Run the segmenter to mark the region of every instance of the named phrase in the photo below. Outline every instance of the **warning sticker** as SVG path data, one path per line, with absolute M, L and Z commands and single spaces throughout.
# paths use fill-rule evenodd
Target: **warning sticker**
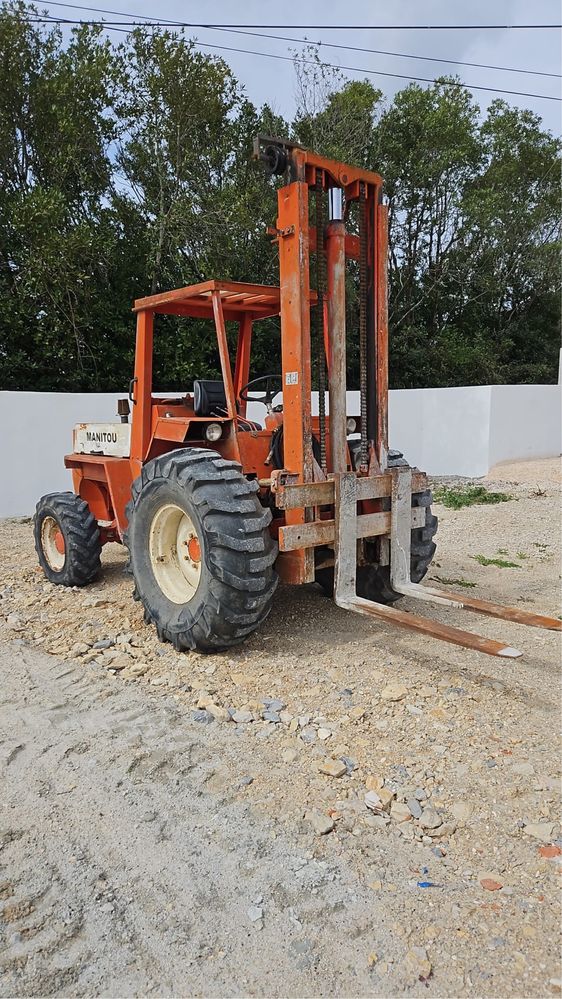
M 288 385 L 294 385 L 298 384 L 298 371 L 291 372 L 286 372 L 285 379 L 285 383 Z

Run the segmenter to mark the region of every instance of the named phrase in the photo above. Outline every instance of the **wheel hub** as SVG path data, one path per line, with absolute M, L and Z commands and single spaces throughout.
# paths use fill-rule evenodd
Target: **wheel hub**
M 149 554 L 154 575 L 158 585 L 166 597 L 174 603 L 183 604 L 193 599 L 200 583 L 202 568 L 202 557 L 201 544 L 194 524 L 190 516 L 181 508 L 174 504 L 165 504 L 154 514 L 149 533 Z
M 61 571 L 65 565 L 66 551 L 64 537 L 57 522 L 54 517 L 48 516 L 43 519 L 41 526 L 41 546 L 46 560 L 52 570 L 56 572 Z

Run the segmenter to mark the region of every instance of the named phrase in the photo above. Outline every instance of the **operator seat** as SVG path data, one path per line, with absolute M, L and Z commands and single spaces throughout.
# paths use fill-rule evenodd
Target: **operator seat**
M 195 415 L 203 417 L 222 417 L 226 416 L 227 406 L 225 388 L 222 380 L 216 380 L 196 379 L 193 384 L 193 401 Z M 238 424 L 238 430 L 243 431 L 251 430 L 258 431 L 262 429 L 260 424 L 254 421 L 240 418 Z
M 194 407 L 194 411 L 197 416 L 207 417 L 212 416 L 225 416 L 227 405 L 224 384 L 222 380 L 207 380 L 199 379 L 194 381 L 193 387 Z

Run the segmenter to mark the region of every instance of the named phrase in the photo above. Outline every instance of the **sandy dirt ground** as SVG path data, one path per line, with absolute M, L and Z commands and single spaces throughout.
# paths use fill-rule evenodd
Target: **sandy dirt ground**
M 538 488 L 548 488 L 562 483 L 562 458 L 548 458 L 523 461 L 511 461 L 499 463 L 493 467 L 485 478 L 489 480 L 499 480 L 521 484 L 530 484 Z
M 223 655 L 178 654 L 144 625 L 119 546 L 106 549 L 101 579 L 85 590 L 67 590 L 47 584 L 36 566 L 30 522 L 0 523 L 0 995 L 5 996 L 329 996 L 547 996 L 561 994 L 559 890 L 562 853 L 560 818 L 560 636 L 447 608 L 430 608 L 436 618 L 499 638 L 525 652 L 518 661 L 496 659 L 368 621 L 337 609 L 316 587 L 280 590 L 271 619 L 246 644 Z M 510 502 L 453 511 L 435 506 L 440 519 L 439 547 L 428 577 L 481 597 L 559 616 L 560 524 L 558 487 L 549 482 L 508 486 Z M 514 567 L 480 565 L 475 555 L 512 562 Z

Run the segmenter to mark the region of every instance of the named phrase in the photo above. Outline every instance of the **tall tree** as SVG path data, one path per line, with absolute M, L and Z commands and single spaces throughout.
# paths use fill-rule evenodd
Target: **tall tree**
M 108 218 L 107 197 L 111 173 L 109 149 L 117 126 L 112 111 L 111 91 L 115 81 L 115 59 L 109 42 L 102 40 L 97 29 L 83 28 L 75 32 L 65 47 L 58 29 L 44 30 L 28 20 L 29 9 L 19 3 L 0 12 L 0 292 L 4 304 L 0 318 L 0 356 L 5 357 L 4 387 L 54 388 L 89 383 L 98 363 L 95 354 L 95 299 L 107 276 L 107 267 L 117 238 Z

